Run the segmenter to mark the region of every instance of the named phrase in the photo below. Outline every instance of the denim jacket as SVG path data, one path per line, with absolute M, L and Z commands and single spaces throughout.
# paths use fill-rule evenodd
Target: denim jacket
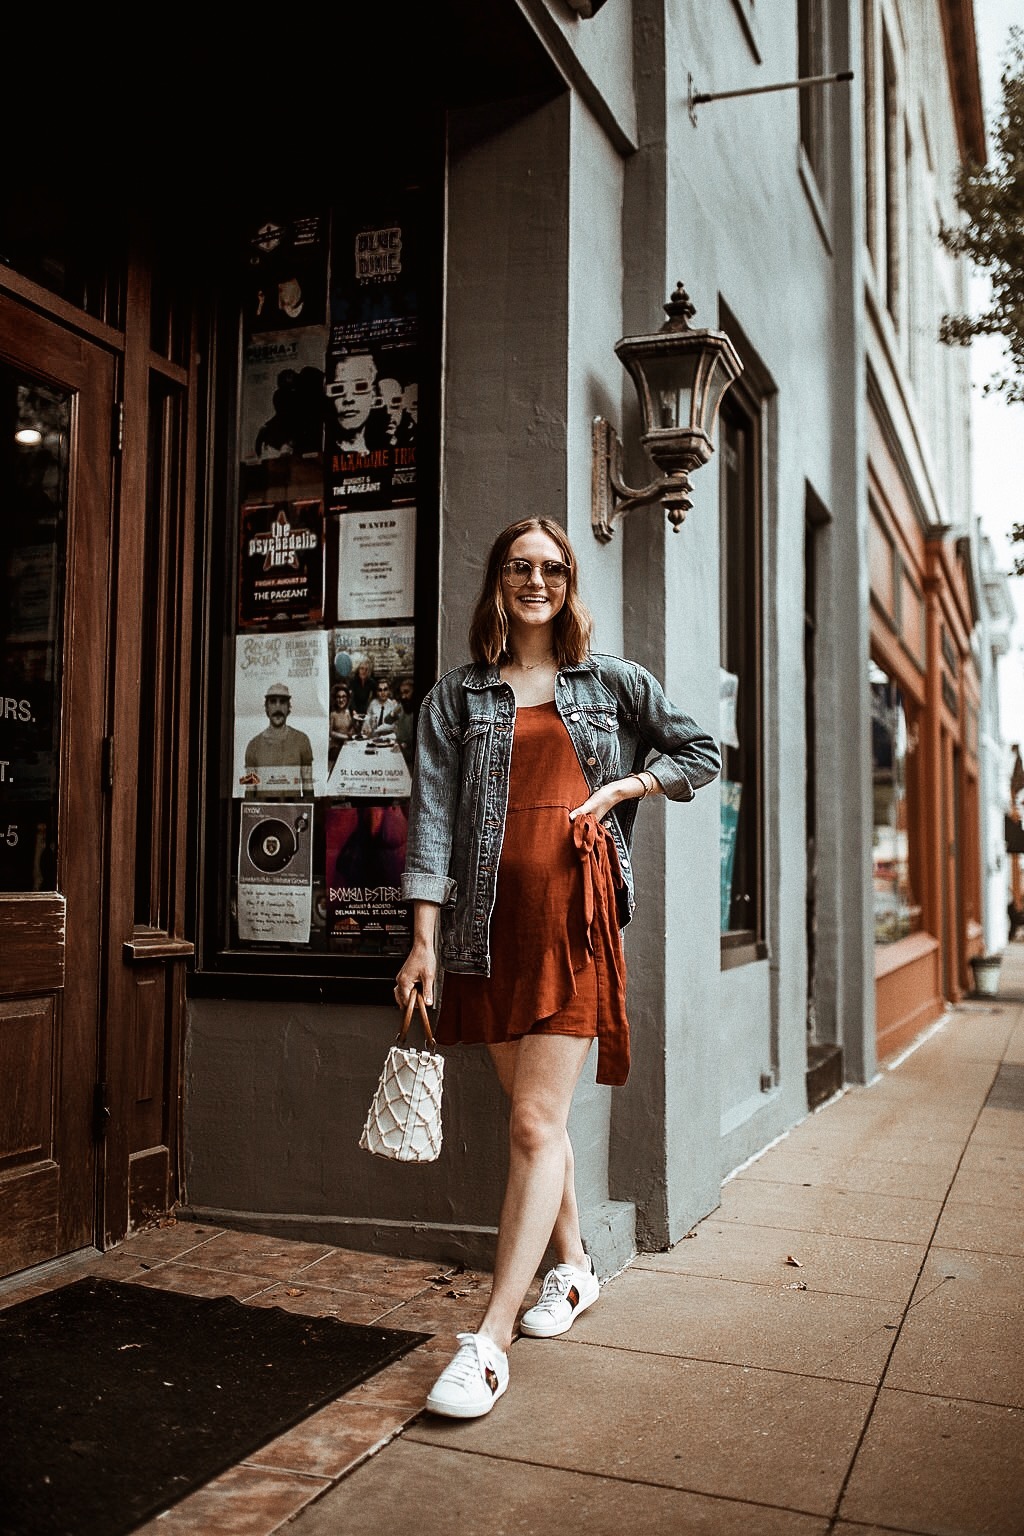
M 472 663 L 452 670 L 439 679 L 423 699 L 419 715 L 402 898 L 406 901 L 424 900 L 440 904 L 441 956 L 444 967 L 452 972 L 490 974 L 489 931 L 505 825 L 516 704 L 512 686 L 501 680 L 498 667 Z M 633 661 L 594 653 L 581 663 L 560 668 L 556 676 L 555 701 L 591 791 L 645 767 L 657 778 L 668 800 L 687 800 L 719 774 L 721 762 L 717 741 L 667 699 L 655 677 Z M 623 880 L 618 918 L 622 928 L 632 918 L 635 902 L 630 852 L 637 800 L 622 801 L 604 820 L 616 847 Z

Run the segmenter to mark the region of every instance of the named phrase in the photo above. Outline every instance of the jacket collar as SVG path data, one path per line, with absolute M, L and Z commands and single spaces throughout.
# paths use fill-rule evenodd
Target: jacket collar
M 502 686 L 499 667 L 495 664 L 471 663 L 462 680 L 462 686 L 469 691 L 481 691 Z M 559 673 L 572 674 L 591 672 L 595 670 L 593 661 L 588 657 L 581 662 L 566 664 L 558 669 Z

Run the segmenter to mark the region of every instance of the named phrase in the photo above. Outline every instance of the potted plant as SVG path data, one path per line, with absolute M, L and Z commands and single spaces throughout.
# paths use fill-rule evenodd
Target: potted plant
M 974 995 L 981 997 L 993 997 L 998 995 L 1002 958 L 1001 954 L 982 954 L 971 957 L 969 962 L 972 970 Z

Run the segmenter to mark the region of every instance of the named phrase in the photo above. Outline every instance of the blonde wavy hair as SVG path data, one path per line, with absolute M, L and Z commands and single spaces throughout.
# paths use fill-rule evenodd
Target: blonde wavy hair
M 539 530 L 549 536 L 558 547 L 563 561 L 569 569 L 564 602 L 554 621 L 554 646 L 558 666 L 581 663 L 589 655 L 593 620 L 578 594 L 578 570 L 575 555 L 565 530 L 557 523 L 545 517 L 534 517 L 520 520 L 508 526 L 496 537 L 489 552 L 481 589 L 469 628 L 469 648 L 473 661 L 493 665 L 513 659 L 508 649 L 508 618 L 503 600 L 502 569 L 512 545 L 525 534 Z

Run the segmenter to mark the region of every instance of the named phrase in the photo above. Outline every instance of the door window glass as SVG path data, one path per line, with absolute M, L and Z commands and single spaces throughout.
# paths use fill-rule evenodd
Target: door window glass
M 0 364 L 0 697 L 0 891 L 56 890 L 60 732 L 70 396 Z

